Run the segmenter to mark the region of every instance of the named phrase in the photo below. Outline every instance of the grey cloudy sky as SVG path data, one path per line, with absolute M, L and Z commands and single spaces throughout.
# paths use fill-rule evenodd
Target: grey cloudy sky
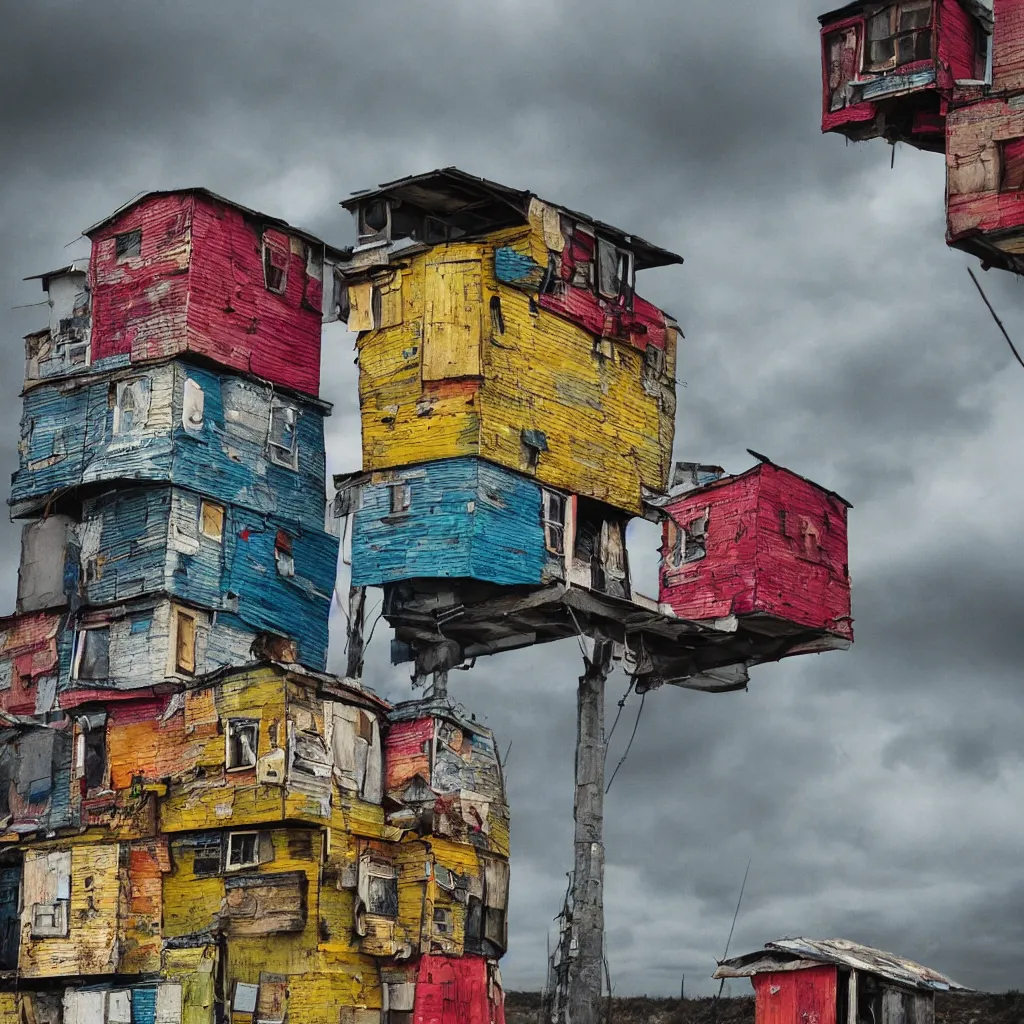
M 37 283 L 20 279 L 87 252 L 75 235 L 141 190 L 200 184 L 345 243 L 349 217 L 335 205 L 351 190 L 448 163 L 542 194 L 684 253 L 687 264 L 643 275 L 640 290 L 680 318 L 684 331 L 676 456 L 747 469 L 748 445 L 849 497 L 857 641 L 853 650 L 757 669 L 749 692 L 715 697 L 668 689 L 649 695 L 635 746 L 608 799 L 607 922 L 612 975 L 619 992 L 674 993 L 685 971 L 688 989 L 709 992 L 748 858 L 753 866 L 732 949 L 740 953 L 781 935 L 847 936 L 913 957 L 980 988 L 1024 986 L 1023 692 L 1024 549 L 1018 539 L 1024 490 L 1024 379 L 973 291 L 962 257 L 943 246 L 943 158 L 900 148 L 891 172 L 888 147 L 820 137 L 817 14 L 826 0 L 633 0 L 432 0 L 139 3 L 135 0 L 38 0 L 8 6 L 0 47 L 0 308 L 3 332 L 0 449 L 5 473 L 16 466 L 22 334 L 44 322 Z M 571 855 L 576 646 L 570 643 L 501 657 L 453 679 L 454 694 L 512 743 L 513 881 L 507 985 L 540 987 L 547 929 L 560 904 Z M 325 332 L 324 396 L 336 403 L 327 438 L 330 469 L 351 468 L 359 456 L 352 337 L 336 326 Z M 387 630 L 377 629 L 367 680 L 394 700 L 409 695 L 407 680 L 387 664 Z M 1021 288 L 1007 274 L 984 278 L 1011 331 L 1024 340 Z M 0 608 L 13 608 L 20 531 L 0 527 Z M 631 702 L 611 747 L 610 764 L 619 759 L 636 711 Z M 611 709 L 626 683 L 620 674 L 608 683 Z M 649 577 L 654 557 L 649 549 L 636 555 Z

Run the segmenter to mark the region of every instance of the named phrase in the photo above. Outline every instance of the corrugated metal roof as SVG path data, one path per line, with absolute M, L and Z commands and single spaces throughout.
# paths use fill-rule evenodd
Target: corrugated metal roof
M 443 217 L 464 213 L 472 215 L 479 221 L 476 231 L 488 231 L 525 222 L 534 193 L 514 189 L 496 182 L 469 174 L 452 166 L 382 184 L 375 189 L 357 192 L 340 204 L 351 211 L 369 198 L 387 197 L 400 199 L 429 213 L 433 212 Z M 637 236 L 556 203 L 550 203 L 574 219 L 589 224 L 612 241 L 635 254 L 637 269 L 683 263 L 682 257 L 652 244 Z
M 80 259 L 62 267 L 45 272 L 28 276 L 22 279 L 25 281 L 36 280 L 41 280 L 43 289 L 47 291 L 49 279 L 71 273 L 87 273 L 88 269 L 88 259 Z
M 879 976 L 908 987 L 935 991 L 972 990 L 937 972 L 912 961 L 887 952 L 844 939 L 819 940 L 800 938 L 793 938 L 767 943 L 763 950 L 722 962 L 714 974 L 714 978 L 747 977 L 762 973 L 800 970 L 826 963 L 839 965 Z

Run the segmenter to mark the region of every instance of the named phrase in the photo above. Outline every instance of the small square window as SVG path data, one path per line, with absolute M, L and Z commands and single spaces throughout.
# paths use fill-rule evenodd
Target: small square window
M 75 678 L 83 680 L 106 680 L 109 675 L 109 652 L 110 632 L 108 627 L 83 629 L 78 633 L 78 647 L 76 655 L 76 663 Z
M 229 771 L 247 769 L 255 766 L 258 758 L 259 728 L 259 719 L 228 719 L 225 736 L 226 744 L 226 766 Z
M 220 834 L 195 841 L 193 848 L 193 874 L 197 877 L 207 877 L 219 874 L 221 869 L 222 843 Z
M 133 257 L 139 257 L 141 253 L 142 229 L 137 229 L 132 231 L 116 235 L 115 242 L 116 259 L 120 260 Z
M 409 511 L 411 504 L 411 485 L 403 482 L 390 485 L 390 510 L 391 514 L 401 514 Z
M 289 253 L 288 246 L 273 242 L 264 236 L 263 245 L 263 263 L 265 286 L 267 290 L 277 294 L 284 294 L 287 286 L 287 280 Z
M 606 298 L 613 299 L 631 296 L 633 285 L 633 254 L 626 250 L 620 249 L 606 239 L 599 238 L 597 247 L 598 257 L 598 292 Z
M 229 833 L 226 865 L 226 869 L 237 869 L 258 866 L 260 862 L 259 855 L 259 833 L 254 832 Z
M 451 910 L 445 908 L 435 907 L 433 914 L 434 928 L 436 933 L 449 936 L 454 933 L 453 916 Z
M 203 536 L 218 542 L 222 542 L 225 516 L 225 510 L 224 506 L 204 500 L 201 502 L 200 521 L 200 531 Z
M 297 430 L 298 412 L 295 406 L 275 400 L 271 408 L 268 442 L 269 458 L 277 465 L 292 469 L 297 469 Z
M 376 199 L 361 205 L 358 210 L 358 225 L 359 243 L 364 244 L 374 241 L 387 239 L 390 234 L 391 215 L 389 204 L 385 199 Z

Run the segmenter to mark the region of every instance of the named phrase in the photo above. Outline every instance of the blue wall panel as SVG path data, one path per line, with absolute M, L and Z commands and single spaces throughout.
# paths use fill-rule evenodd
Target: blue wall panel
M 354 585 L 378 585 L 416 578 L 470 578 L 505 585 L 539 585 L 547 558 L 541 522 L 541 489 L 528 478 L 473 457 L 440 461 L 376 475 L 363 488 L 360 507 L 353 520 L 352 573 Z M 392 492 L 398 483 L 409 487 L 409 510 L 392 512 Z

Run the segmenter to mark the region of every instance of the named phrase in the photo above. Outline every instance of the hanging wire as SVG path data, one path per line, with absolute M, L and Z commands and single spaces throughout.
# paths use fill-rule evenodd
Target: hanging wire
M 1017 361 L 1020 365 L 1024 366 L 1024 361 L 1010 337 L 1005 327 L 993 308 L 981 286 L 970 267 L 966 268 L 971 278 L 989 311 L 1004 337 Z
M 568 610 L 572 618 L 577 631 L 577 638 L 583 658 L 587 663 L 590 660 L 582 640 L 583 632 L 579 624 L 578 620 L 572 607 L 567 605 Z
M 610 742 L 621 717 L 626 702 L 636 683 L 636 677 L 634 674 L 631 678 L 626 691 L 618 702 L 618 709 L 612 727 L 607 736 L 605 742 L 607 746 Z
M 627 759 L 637 732 L 638 727 L 645 703 L 646 697 L 646 691 L 642 696 L 631 736 L 624 753 L 617 765 L 609 781 L 605 790 L 605 794 L 608 793 L 619 771 Z

